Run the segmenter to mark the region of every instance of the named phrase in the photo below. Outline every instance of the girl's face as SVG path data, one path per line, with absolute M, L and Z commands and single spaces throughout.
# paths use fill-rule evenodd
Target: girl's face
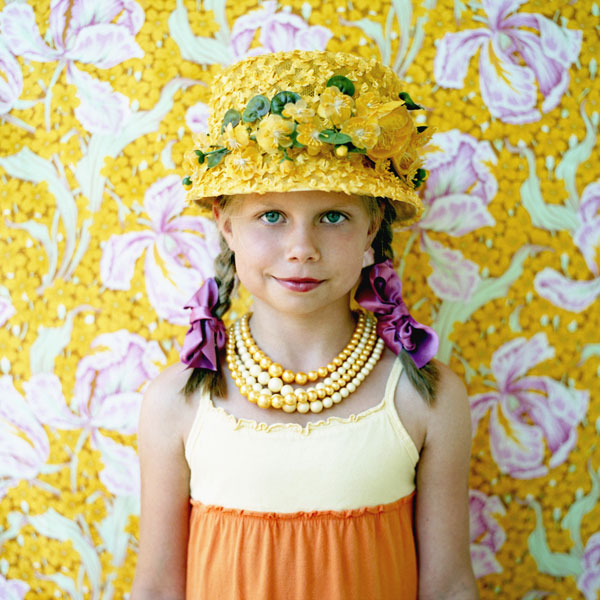
M 306 314 L 335 305 L 349 307 L 349 293 L 357 281 L 361 271 L 364 253 L 370 246 L 380 222 L 373 222 L 362 198 L 335 192 L 307 191 L 245 195 L 234 198 L 227 210 L 220 210 L 216 204 L 214 210 L 218 225 L 229 246 L 235 254 L 236 271 L 240 280 L 256 301 L 260 301 L 283 313 Z

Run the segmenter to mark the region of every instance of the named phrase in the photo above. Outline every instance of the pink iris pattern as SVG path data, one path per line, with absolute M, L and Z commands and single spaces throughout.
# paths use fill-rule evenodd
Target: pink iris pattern
M 569 69 L 577 59 L 581 48 L 582 32 L 561 27 L 546 17 L 535 13 L 514 13 L 526 0 L 482 0 L 481 4 L 486 15 L 486 27 L 447 34 L 439 41 L 434 64 L 435 79 L 440 86 L 451 88 L 462 88 L 470 60 L 479 49 L 479 68 L 481 96 L 493 116 L 507 123 L 519 124 L 537 121 L 542 117 L 537 105 L 537 95 L 538 87 L 544 98 L 541 109 L 545 113 L 555 108 L 559 103 L 569 84 Z
M 324 49 L 333 35 L 330 30 L 322 26 L 310 26 L 300 16 L 281 11 L 277 13 L 277 1 L 269 0 L 264 2 L 261 9 L 252 11 L 236 20 L 231 35 L 231 44 L 236 60 L 248 56 L 273 52 L 297 49 L 305 50 Z M 260 48 L 248 49 L 256 33 L 260 29 Z
M 83 126 L 92 133 L 116 133 L 121 123 L 129 112 L 129 102 L 126 96 L 115 92 L 108 82 L 98 80 L 87 73 L 76 68 L 75 63 L 91 64 L 101 69 L 108 69 L 130 58 L 141 58 L 144 54 L 134 37 L 144 23 L 145 15 L 141 6 L 133 0 L 123 0 L 111 2 L 52 0 L 50 9 L 49 30 L 44 37 L 52 41 L 52 45 L 45 44 L 37 27 L 33 7 L 23 2 L 8 3 L 0 14 L 0 28 L 7 47 L 14 55 L 38 62 L 57 62 L 56 78 L 66 64 L 67 82 L 77 86 L 80 103 L 74 112 Z M 13 87 L 18 86 L 18 77 L 15 73 Z M 14 67 L 9 72 L 14 73 Z
M 470 535 L 471 539 L 470 552 L 475 576 L 479 578 L 492 573 L 501 572 L 502 568 L 495 555 L 500 550 L 506 539 L 506 533 L 496 520 L 493 515 L 505 516 L 506 510 L 497 496 L 489 497 L 477 490 L 470 490 L 469 495 L 470 519 Z
M 216 228 L 211 220 L 201 217 L 184 216 L 180 214 L 185 206 L 185 194 L 178 176 L 172 175 L 159 180 L 147 190 L 144 201 L 144 207 L 150 220 L 140 219 L 140 223 L 150 227 L 139 231 L 111 236 L 104 247 L 100 268 L 103 283 L 111 289 L 124 290 L 129 289 L 137 260 L 145 251 L 145 280 L 148 297 L 159 317 L 179 325 L 187 325 L 189 317 L 183 307 L 186 298 L 191 297 L 205 279 L 213 275 L 213 262 L 219 250 Z
M 577 428 L 586 414 L 589 402 L 589 391 L 572 389 L 553 379 L 545 376 L 526 376 L 527 371 L 542 362 L 554 356 L 554 349 L 549 345 L 545 333 L 538 333 L 529 340 L 517 338 L 501 346 L 493 355 L 491 363 L 492 372 L 496 380 L 496 390 L 477 394 L 471 396 L 471 407 L 474 433 L 485 413 L 490 412 L 489 428 L 492 455 L 502 472 L 516 478 L 532 478 L 546 475 L 554 467 L 564 462 L 575 445 L 577 437 Z M 552 454 L 547 466 L 544 461 L 546 443 Z

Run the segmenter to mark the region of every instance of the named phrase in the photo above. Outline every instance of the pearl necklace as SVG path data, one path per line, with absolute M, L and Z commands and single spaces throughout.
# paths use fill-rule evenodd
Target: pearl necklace
M 296 412 L 305 413 L 309 411 L 317 413 L 340 402 L 354 392 L 376 365 L 383 351 L 384 343 L 376 334 L 376 319 L 370 314 L 360 312 L 356 328 L 348 345 L 326 366 L 307 373 L 295 373 L 274 362 L 259 349 L 251 335 L 248 323 L 250 314 L 245 315 L 230 326 L 228 333 L 227 352 L 227 362 L 233 379 L 241 394 L 262 408 L 272 407 L 290 413 Z M 293 382 L 302 385 L 310 382 L 315 385 L 305 389 L 291 387 Z

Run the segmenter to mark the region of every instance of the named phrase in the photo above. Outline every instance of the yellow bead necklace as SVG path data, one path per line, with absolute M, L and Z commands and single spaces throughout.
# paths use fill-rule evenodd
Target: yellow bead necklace
M 303 413 L 310 411 L 317 413 L 338 403 L 356 390 L 377 363 L 383 351 L 384 343 L 376 334 L 376 319 L 371 315 L 360 311 L 357 323 L 353 336 L 347 346 L 326 366 L 307 373 L 294 373 L 275 362 L 259 349 L 251 335 L 248 323 L 250 315 L 246 314 L 229 327 L 227 347 L 227 362 L 233 379 L 241 394 L 262 408 L 272 407 L 290 413 L 297 411 Z M 292 387 L 291 383 L 302 385 L 309 383 L 314 385 L 305 389 Z

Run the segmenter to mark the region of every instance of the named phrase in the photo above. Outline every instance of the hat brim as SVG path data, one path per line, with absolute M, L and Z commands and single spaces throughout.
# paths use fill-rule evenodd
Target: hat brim
M 256 169 L 247 180 L 241 173 L 237 175 L 224 165 L 196 172 L 192 180 L 192 185 L 188 191 L 188 198 L 203 206 L 210 207 L 214 198 L 225 195 L 262 194 L 272 192 L 322 191 L 341 192 L 353 195 L 386 198 L 392 202 L 397 212 L 397 224 L 409 225 L 419 220 L 424 210 L 422 201 L 416 192 L 390 170 L 378 170 L 364 164 L 362 155 L 347 160 L 331 159 L 325 156 L 311 158 L 302 163 L 290 163 L 287 174 L 278 164 L 277 169 L 268 168 Z

